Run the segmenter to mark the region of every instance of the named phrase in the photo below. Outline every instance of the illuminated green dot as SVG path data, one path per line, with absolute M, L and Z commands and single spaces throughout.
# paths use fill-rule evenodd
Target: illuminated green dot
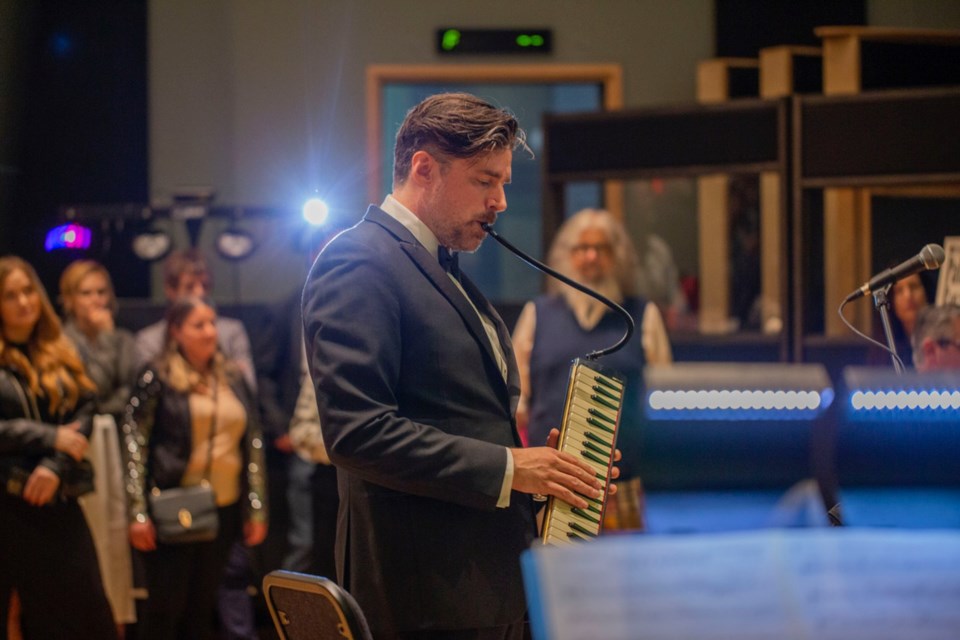
M 543 46 L 544 42 L 543 36 L 539 35 L 535 35 L 531 36 L 531 46 L 538 47 Z
M 460 43 L 461 33 L 459 30 L 453 29 L 448 29 L 443 33 L 441 46 L 445 50 L 449 51 L 455 48 Z
M 516 37 L 516 41 L 519 46 L 523 47 L 527 47 L 531 45 L 531 36 L 523 34 Z

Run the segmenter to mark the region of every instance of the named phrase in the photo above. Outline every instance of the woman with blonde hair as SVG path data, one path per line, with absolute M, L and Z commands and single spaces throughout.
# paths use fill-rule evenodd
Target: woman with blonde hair
M 60 296 L 65 316 L 64 333 L 73 340 L 86 366 L 88 373 L 97 386 L 97 412 L 119 417 L 130 397 L 130 388 L 134 375 L 134 341 L 132 333 L 115 325 L 117 303 L 110 274 L 102 264 L 92 260 L 78 260 L 71 263 L 63 272 L 60 279 Z
M 92 490 L 92 472 L 82 463 L 91 431 L 94 384 L 88 377 L 72 342 L 63 335 L 58 318 L 34 269 L 18 256 L 0 257 L 0 523 L 0 629 L 6 630 L 6 613 L 11 591 L 16 590 L 21 604 L 20 621 L 25 638 L 116 638 L 116 631 L 102 585 L 94 544 L 76 497 Z
M 224 358 L 217 345 L 216 310 L 206 298 L 188 297 L 173 301 L 166 314 L 166 348 L 140 374 L 121 426 L 128 456 L 126 484 L 128 495 L 129 534 L 132 545 L 143 553 L 148 595 L 138 626 L 141 638 L 175 639 L 211 637 L 216 595 L 231 547 L 241 536 L 248 547 L 262 543 L 267 531 L 265 479 L 262 444 L 255 400 L 238 366 Z M 160 540 L 147 499 L 148 492 L 206 484 L 214 490 L 219 528 L 216 537 L 210 541 L 176 543 Z
M 117 422 L 129 399 L 134 375 L 134 339 L 132 333 L 116 326 L 114 317 L 118 307 L 110 274 L 103 265 L 93 260 L 82 259 L 71 262 L 60 277 L 60 298 L 65 317 L 63 332 L 74 342 L 89 375 L 97 387 L 95 405 L 98 416 L 93 423 L 95 432 L 89 456 L 96 470 L 96 491 L 81 502 L 97 547 L 104 587 L 121 636 L 125 635 L 125 625 L 136 622 L 136 604 L 134 595 L 132 559 L 126 533 L 126 516 L 122 453 L 118 437 Z

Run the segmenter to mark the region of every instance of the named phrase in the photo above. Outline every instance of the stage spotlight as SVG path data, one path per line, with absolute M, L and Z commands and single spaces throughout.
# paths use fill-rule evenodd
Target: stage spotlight
M 319 198 L 311 198 L 304 203 L 303 208 L 303 216 L 306 221 L 312 225 L 316 226 L 320 226 L 326 223 L 329 215 L 329 208 L 327 204 Z
M 172 241 L 169 235 L 163 231 L 153 230 L 148 230 L 135 235 L 132 242 L 132 250 L 135 255 L 141 259 L 150 262 L 162 259 L 169 253 L 172 247 Z
M 229 260 L 241 260 L 246 258 L 251 255 L 257 247 L 251 234 L 237 227 L 231 226 L 220 233 L 217 237 L 215 242 L 215 246 L 219 254 L 223 257 Z
M 157 261 L 163 258 L 171 251 L 173 243 L 172 239 L 168 233 L 160 229 L 155 228 L 151 221 L 154 217 L 154 212 L 149 206 L 141 209 L 140 216 L 145 229 L 135 232 L 131 244 L 132 252 L 140 259 L 149 262 Z
M 47 233 L 44 246 L 47 252 L 62 249 L 88 249 L 91 242 L 91 230 L 76 223 L 63 224 L 52 229 Z

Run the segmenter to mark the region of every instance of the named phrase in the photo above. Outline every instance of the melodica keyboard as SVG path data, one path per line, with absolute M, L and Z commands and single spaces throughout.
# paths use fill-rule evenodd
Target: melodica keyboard
M 624 379 L 592 362 L 588 365 L 583 359 L 575 359 L 571 368 L 563 417 L 560 427 L 559 450 L 572 454 L 590 465 L 603 486 L 600 500 L 582 496 L 589 503 L 586 509 L 574 507 L 555 497 L 549 498 L 545 513 L 542 536 L 544 544 L 565 545 L 592 539 L 600 534 L 606 504 L 625 387 Z

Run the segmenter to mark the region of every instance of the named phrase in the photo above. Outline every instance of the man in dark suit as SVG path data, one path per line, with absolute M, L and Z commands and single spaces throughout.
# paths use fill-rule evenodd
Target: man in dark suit
M 304 289 L 303 312 L 310 368 L 316 389 L 324 439 L 332 462 L 338 467 L 341 501 L 337 540 L 338 578 L 365 611 L 377 638 L 523 638 L 525 609 L 519 557 L 536 535 L 533 494 L 553 495 L 585 508 L 582 495 L 599 496 L 599 485 L 586 465 L 552 447 L 522 448 L 514 417 L 519 395 L 519 378 L 507 327 L 473 283 L 459 272 L 451 252 L 476 250 L 486 235 L 481 223 L 493 223 L 506 206 L 505 187 L 510 181 L 513 148 L 527 146 L 515 117 L 469 94 L 442 94 L 428 98 L 408 112 L 396 141 L 393 191 L 379 207 L 371 206 L 361 222 L 332 241 L 315 262 Z

